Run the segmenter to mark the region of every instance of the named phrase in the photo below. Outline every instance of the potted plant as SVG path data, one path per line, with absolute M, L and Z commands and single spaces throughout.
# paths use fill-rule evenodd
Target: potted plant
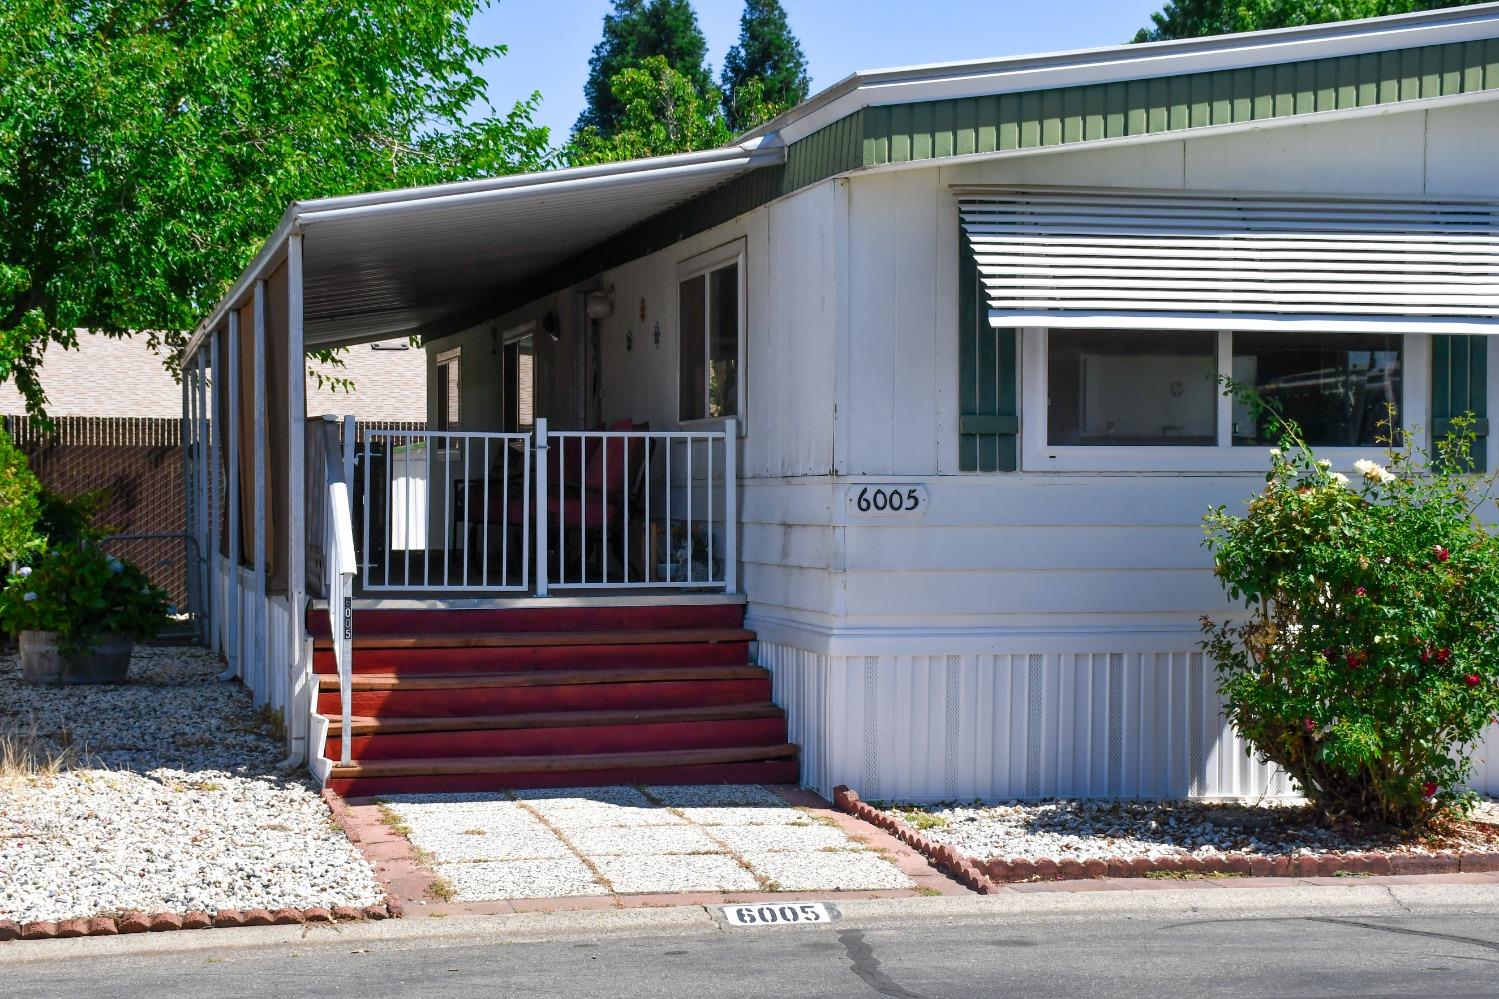
M 154 637 L 169 612 L 166 593 L 151 583 L 137 566 L 106 553 L 96 535 L 87 531 L 80 537 L 52 544 L 13 569 L 0 595 L 0 626 L 19 639 L 23 680 L 33 683 L 55 685 L 124 683 L 134 642 Z

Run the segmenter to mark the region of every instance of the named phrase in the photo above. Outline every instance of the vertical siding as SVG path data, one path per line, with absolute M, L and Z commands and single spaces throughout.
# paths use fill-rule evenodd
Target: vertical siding
M 868 800 L 999 800 L 1081 797 L 1131 799 L 1278 797 L 1296 793 L 1284 772 L 1256 761 L 1225 721 L 1212 666 L 1200 652 L 826 656 L 761 641 L 758 660 L 772 670 L 776 702 L 788 711 L 792 739 L 802 747 L 803 782 L 827 796 L 835 785 L 847 784 Z M 1488 793 L 1499 792 L 1499 770 L 1489 749 L 1480 751 L 1471 785 Z M 1488 745 L 1499 744 L 1499 729 Z

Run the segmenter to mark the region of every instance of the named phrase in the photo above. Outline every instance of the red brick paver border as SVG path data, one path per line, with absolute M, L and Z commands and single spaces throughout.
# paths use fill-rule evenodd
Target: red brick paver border
M 1211 857 L 1117 858 L 1090 861 L 1017 858 L 974 858 L 926 836 L 896 816 L 863 802 L 854 790 L 841 785 L 834 790 L 834 804 L 844 811 L 889 832 L 967 885 L 975 879 L 984 886 L 973 889 L 981 892 L 1014 891 L 1144 889 L 1246 885 L 1265 888 L 1275 884 L 1346 884 L 1356 877 L 1359 883 L 1400 884 L 1499 883 L 1499 852 L 1463 853 L 1443 852 L 1421 855 L 1377 851 L 1319 855 L 1269 856 L 1220 855 Z

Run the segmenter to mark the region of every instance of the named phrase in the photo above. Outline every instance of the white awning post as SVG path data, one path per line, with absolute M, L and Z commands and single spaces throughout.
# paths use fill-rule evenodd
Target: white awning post
M 265 310 L 267 298 L 265 280 L 257 280 L 254 286 L 253 353 L 254 455 L 254 575 L 255 597 L 254 651 L 249 671 L 253 671 L 255 678 L 251 684 L 253 704 L 258 707 L 267 700 L 266 633 L 268 624 L 266 556 L 268 435 L 267 422 L 267 375 Z
M 548 420 L 544 417 L 537 417 L 535 421 L 536 500 L 534 505 L 536 526 L 536 596 L 548 596 L 548 564 L 549 558 L 547 517 L 548 467 Z
M 195 389 L 196 401 L 195 460 L 196 495 L 195 508 L 197 522 L 196 531 L 196 558 L 198 565 L 197 583 L 198 589 L 197 605 L 199 610 L 198 635 L 200 641 L 207 644 L 211 637 L 209 623 L 212 617 L 211 590 L 209 579 L 208 544 L 208 464 L 207 447 L 209 430 L 207 409 L 208 395 L 207 355 L 200 351 L 197 356 Z
M 239 574 L 241 543 L 240 516 L 240 473 L 238 439 L 238 415 L 241 398 L 239 366 L 239 309 L 229 311 L 226 334 L 225 392 L 223 405 L 228 474 L 226 481 L 227 505 L 227 546 L 226 623 L 227 667 L 218 679 L 226 681 L 238 676 L 240 663 L 239 630 L 240 617 Z
M 724 421 L 724 455 L 723 459 L 724 495 L 724 589 L 727 594 L 737 593 L 737 424 L 735 419 L 729 418 Z M 707 485 L 711 491 L 711 482 Z
M 289 625 L 291 675 L 287 701 L 288 763 L 303 761 L 311 708 L 309 701 L 311 659 L 306 626 L 306 384 L 306 364 L 304 347 L 302 235 L 292 232 L 287 244 L 288 304 L 287 328 L 288 424 L 288 585 L 291 619 Z
M 182 527 L 184 532 L 190 536 L 194 526 L 191 491 L 192 475 L 191 445 L 191 370 L 184 364 L 180 371 L 180 378 L 182 394 L 180 427 L 179 432 L 182 456 Z M 183 586 L 185 605 L 180 610 L 191 614 L 194 589 L 194 571 L 191 543 L 184 543 Z
M 210 379 L 206 384 L 208 404 L 206 418 L 209 501 L 207 505 L 208 527 L 207 577 L 209 604 L 210 649 L 217 653 L 221 651 L 223 606 L 219 603 L 223 592 L 219 586 L 220 544 L 220 524 L 222 471 L 220 457 L 222 445 L 222 428 L 219 421 L 222 399 L 219 387 L 221 369 L 220 332 L 216 330 L 210 339 L 209 362 Z

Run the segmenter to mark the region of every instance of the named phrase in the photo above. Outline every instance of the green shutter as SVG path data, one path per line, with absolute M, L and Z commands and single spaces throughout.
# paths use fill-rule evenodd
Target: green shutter
M 1017 353 L 1017 331 L 1012 328 L 997 329 L 990 326 L 974 257 L 965 237 L 960 250 L 959 306 L 959 466 L 962 471 L 1014 471 L 1018 468 Z
M 1476 419 L 1474 429 L 1478 435 L 1473 456 L 1477 470 L 1485 470 L 1486 438 L 1489 433 L 1486 400 L 1487 338 L 1481 335 L 1434 335 L 1432 339 L 1432 371 L 1431 430 L 1434 441 L 1450 432 L 1454 418 L 1470 414 Z

